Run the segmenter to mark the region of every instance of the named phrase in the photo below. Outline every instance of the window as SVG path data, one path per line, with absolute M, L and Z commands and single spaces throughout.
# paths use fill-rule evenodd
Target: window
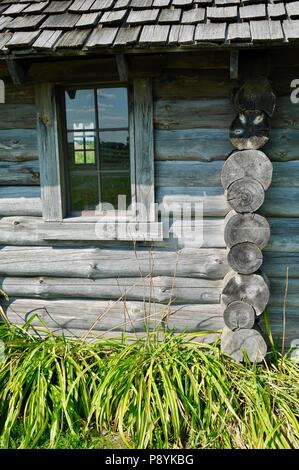
M 108 84 L 57 87 L 52 83 L 36 84 L 36 102 L 38 118 L 38 136 L 42 206 L 44 222 L 41 226 L 45 240 L 127 240 L 154 241 L 163 239 L 162 223 L 156 220 L 154 193 L 154 159 L 153 108 L 151 82 L 150 78 L 135 78 L 129 86 L 118 83 Z
M 128 88 L 123 87 L 66 89 L 64 93 L 66 132 L 65 140 L 67 144 L 67 166 L 69 193 L 68 207 L 70 215 L 95 215 L 110 209 L 119 211 L 128 209 L 131 205 L 131 169 L 129 115 L 128 104 Z

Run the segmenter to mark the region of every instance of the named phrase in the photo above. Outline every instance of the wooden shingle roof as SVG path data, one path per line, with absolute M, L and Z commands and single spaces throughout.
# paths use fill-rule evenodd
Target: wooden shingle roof
M 260 0 L 0 0 L 0 53 L 5 54 L 19 50 L 52 52 L 65 49 L 70 51 L 74 49 L 86 51 L 101 48 L 123 48 L 134 47 L 147 48 L 157 46 L 178 46 L 214 43 L 218 44 L 275 43 L 289 42 L 299 40 L 299 1 L 281 0 L 264 1 Z

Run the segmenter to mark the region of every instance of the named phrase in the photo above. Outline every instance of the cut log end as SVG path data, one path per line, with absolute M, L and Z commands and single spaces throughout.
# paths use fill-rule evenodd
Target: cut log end
M 250 242 L 256 244 L 261 249 L 265 248 L 269 241 L 270 237 L 270 228 L 269 224 L 265 218 L 257 214 L 240 214 L 233 211 L 226 217 L 225 234 L 224 234 L 226 245 L 229 248 L 239 243 L 246 242 Z
M 273 166 L 270 160 L 262 151 L 256 150 L 235 151 L 226 161 L 223 167 L 221 179 L 224 189 L 226 189 L 234 182 L 242 178 L 251 178 L 257 180 L 263 187 L 265 191 L 271 186 L 273 171 Z
M 238 301 L 243 301 L 252 306 L 254 309 L 257 316 L 261 315 L 265 310 L 270 298 L 270 292 L 266 280 L 259 274 L 245 275 L 241 275 L 231 271 L 224 279 L 221 300 L 222 305 L 226 307 L 232 303 Z
M 231 331 L 229 328 L 225 327 L 221 339 L 221 348 L 222 352 L 230 356 L 239 363 L 248 360 L 253 363 L 257 362 L 261 362 L 265 359 L 267 352 L 267 344 L 260 332 L 255 329 L 241 329 L 237 331 Z
M 263 255 L 259 247 L 252 243 L 245 242 L 236 245 L 231 248 L 228 255 L 228 262 L 231 267 L 235 271 L 240 274 L 252 274 L 259 270 L 263 262 Z
M 255 322 L 255 312 L 253 307 L 247 303 L 242 301 L 235 301 L 227 306 L 224 312 L 224 320 L 225 324 L 230 330 L 235 331 L 241 329 L 253 329 Z
M 231 184 L 228 188 L 226 192 L 226 196 L 229 204 L 236 212 L 241 213 L 251 213 L 256 211 L 263 205 L 265 198 L 265 193 L 263 188 L 259 182 L 251 178 L 241 178 Z

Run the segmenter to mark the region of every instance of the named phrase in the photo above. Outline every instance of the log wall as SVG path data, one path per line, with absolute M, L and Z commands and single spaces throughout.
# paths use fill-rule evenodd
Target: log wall
M 180 209 L 174 210 L 170 224 L 173 233 L 163 242 L 154 244 L 138 243 L 136 247 L 126 242 L 46 242 L 42 227 L 35 111 L 33 86 L 29 83 L 14 88 L 7 76 L 6 105 L 0 105 L 0 268 L 1 286 L 10 296 L 8 315 L 14 320 L 23 321 L 28 313 L 42 310 L 44 319 L 48 319 L 51 328 L 77 334 L 87 331 L 96 323 L 95 330 L 116 332 L 124 329 L 138 332 L 159 325 L 181 331 L 186 328 L 192 331 L 222 329 L 223 323 L 220 301 L 222 281 L 228 270 L 224 237 L 224 220 L 229 210 L 220 179 L 223 162 L 233 149 L 229 141 L 228 129 L 235 114 L 231 104 L 231 94 L 237 83 L 229 79 L 229 60 L 219 52 L 202 60 L 199 53 L 169 54 L 162 68 L 153 80 L 155 140 L 155 183 L 156 201 L 166 208 L 171 203 L 203 203 L 204 219 L 202 223 L 193 213 L 192 220 L 198 231 L 203 231 L 203 239 L 194 237 L 193 226 L 185 227 L 184 236 L 176 238 Z M 280 340 L 282 335 L 286 268 L 290 268 L 287 304 L 287 344 L 299 337 L 299 185 L 299 105 L 292 104 L 289 97 L 291 80 L 299 77 L 299 63 L 296 52 L 278 61 L 274 53 L 269 54 L 269 71 L 262 70 L 263 59 L 256 68 L 244 56 L 240 56 L 240 84 L 250 71 L 267 73 L 277 97 L 277 109 L 274 116 L 270 142 L 264 149 L 274 165 L 273 183 L 267 194 L 265 203 L 259 212 L 268 218 L 271 228 L 271 240 L 265 251 L 264 270 L 271 283 L 271 300 L 268 310 L 275 337 Z

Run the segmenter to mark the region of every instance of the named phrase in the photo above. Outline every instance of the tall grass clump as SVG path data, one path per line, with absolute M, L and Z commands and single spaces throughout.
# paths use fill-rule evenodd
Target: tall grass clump
M 124 336 L 121 341 L 101 339 L 91 342 L 67 339 L 48 334 L 43 338 L 30 335 L 26 329 L 5 324 L 0 327 L 0 338 L 5 344 L 5 359 L 0 365 L 0 448 L 36 448 L 41 446 L 58 447 L 61 436 L 66 433 L 74 438 L 91 435 L 100 437 L 107 433 L 118 434 L 127 447 L 138 448 L 299 448 L 299 366 L 285 355 L 276 353 L 271 364 L 238 364 L 220 352 L 217 343 L 209 345 L 192 341 L 189 334 L 149 334 L 143 339 L 130 343 Z

